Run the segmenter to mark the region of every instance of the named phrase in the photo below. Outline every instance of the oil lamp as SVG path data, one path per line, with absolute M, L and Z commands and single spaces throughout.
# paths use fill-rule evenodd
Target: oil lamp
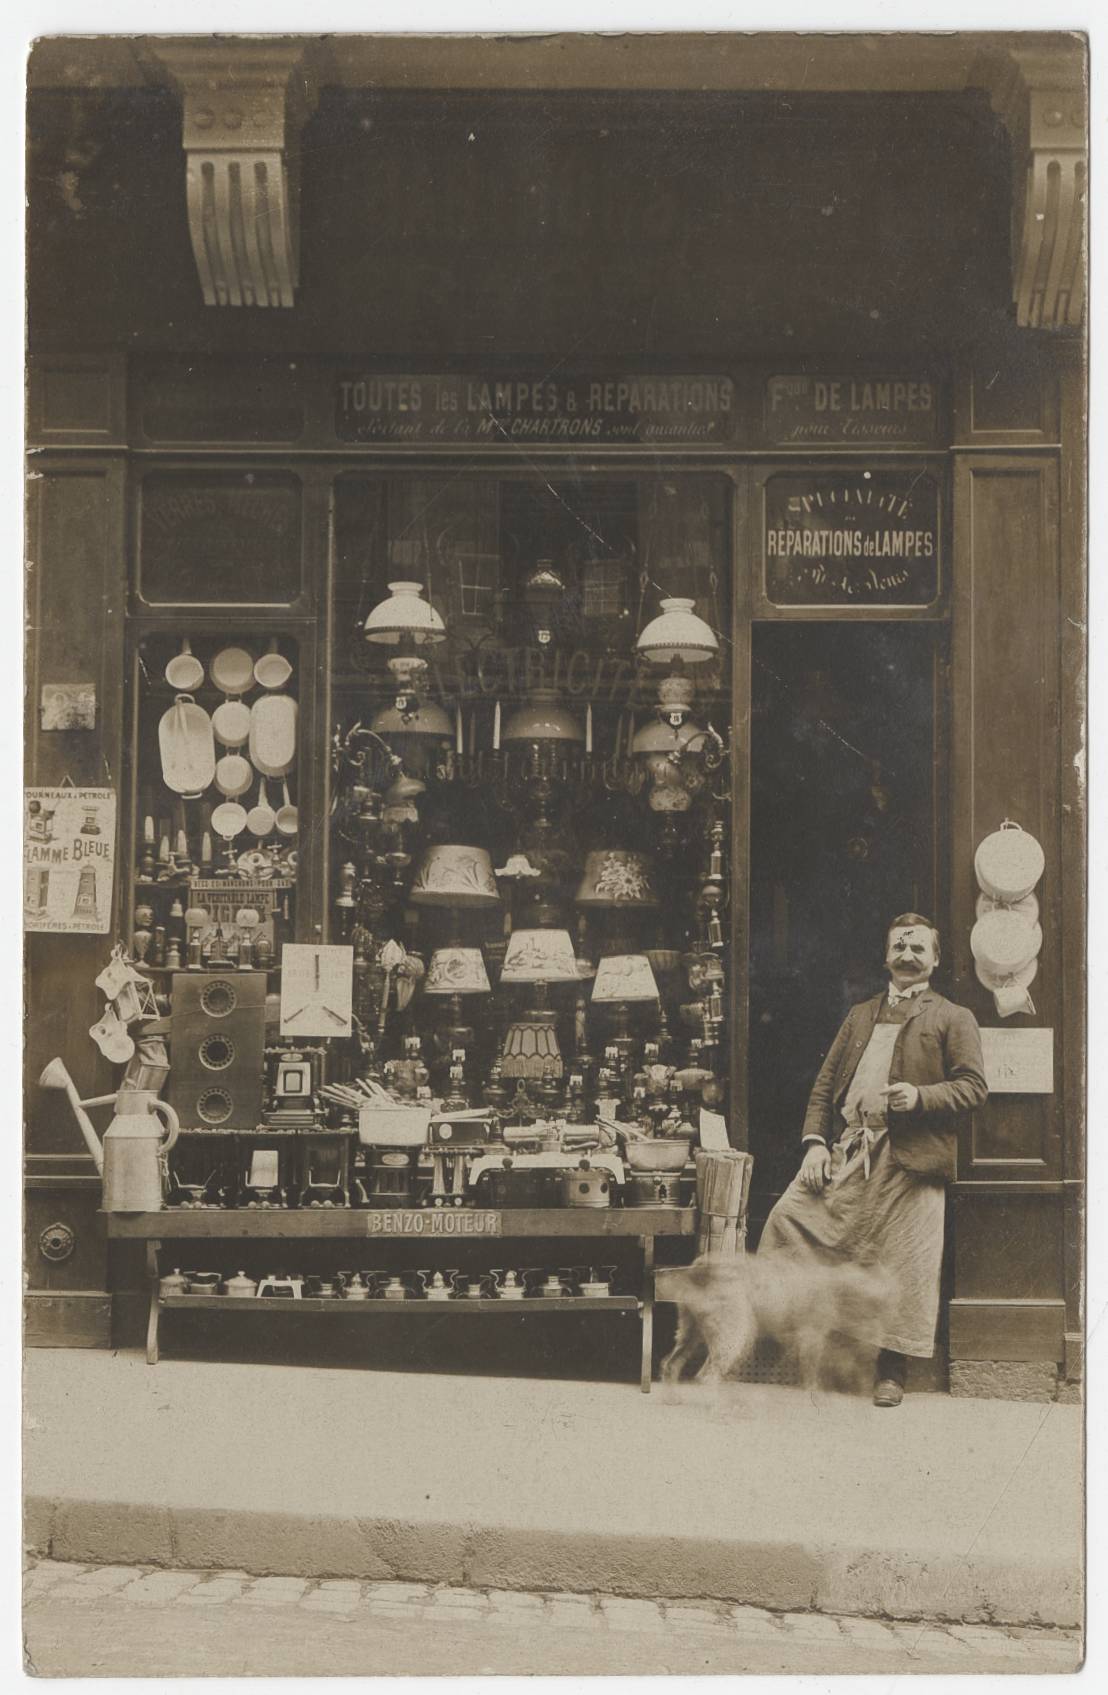
M 372 608 L 363 625 L 363 633 L 367 642 L 402 648 L 406 650 L 389 658 L 388 665 L 396 686 L 395 709 L 405 723 L 418 710 L 420 693 L 426 682 L 427 659 L 416 650 L 439 643 L 446 638 L 446 629 L 442 617 L 423 595 L 422 584 L 404 580 L 389 583 L 389 597 Z

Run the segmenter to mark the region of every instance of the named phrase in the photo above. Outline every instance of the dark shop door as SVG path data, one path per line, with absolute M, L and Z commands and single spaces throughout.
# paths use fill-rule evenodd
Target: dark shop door
M 883 988 L 883 936 L 888 920 L 902 911 L 917 910 L 943 923 L 935 909 L 938 770 L 935 708 L 936 626 L 920 623 L 757 623 L 752 630 L 752 695 L 750 920 L 749 1133 L 755 1164 L 751 1212 L 752 1244 L 774 1199 L 795 1175 L 804 1110 L 814 1075 L 849 1005 Z

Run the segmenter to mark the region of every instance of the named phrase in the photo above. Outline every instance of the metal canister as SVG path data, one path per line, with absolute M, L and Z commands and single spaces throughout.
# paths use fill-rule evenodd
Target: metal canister
M 628 1203 L 633 1206 L 679 1206 L 681 1173 L 671 1172 L 633 1173 L 629 1174 L 628 1184 L 629 1188 Z
M 570 1207 L 601 1208 L 609 1207 L 611 1196 L 611 1178 L 607 1170 L 592 1168 L 587 1161 L 583 1161 L 576 1169 L 560 1174 L 560 1185 L 562 1204 Z
M 237 1298 L 254 1298 L 257 1293 L 257 1283 L 241 1270 L 234 1276 L 226 1280 L 225 1292 L 228 1297 Z
M 189 1279 L 183 1274 L 179 1268 L 175 1268 L 172 1272 L 162 1277 L 159 1282 L 159 1296 L 163 1298 L 186 1293 L 189 1287 Z

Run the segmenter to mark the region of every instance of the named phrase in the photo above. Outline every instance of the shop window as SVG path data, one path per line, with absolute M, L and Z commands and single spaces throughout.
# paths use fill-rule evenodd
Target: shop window
M 721 476 L 584 474 L 466 476 L 347 474 L 335 485 L 335 663 L 332 674 L 331 938 L 354 946 L 354 1002 L 364 1045 L 404 1088 L 426 1086 L 455 1100 L 556 1117 L 621 1101 L 659 1119 L 728 1105 L 730 648 L 729 485 Z M 681 623 L 677 645 L 644 652 L 639 644 L 666 602 Z
M 299 774 L 301 758 L 298 704 L 302 685 L 299 644 L 285 635 L 262 641 L 253 630 L 232 628 L 221 636 L 167 633 L 148 636 L 138 647 L 135 750 L 134 893 L 130 948 L 162 994 L 169 995 L 174 972 L 207 967 L 278 969 L 282 942 L 293 939 L 300 837 L 311 821 L 302 817 Z
M 301 492 L 298 478 L 284 473 L 251 471 L 239 473 L 158 472 L 143 479 L 140 498 L 139 594 L 148 604 L 239 605 L 289 604 L 299 596 L 301 585 Z

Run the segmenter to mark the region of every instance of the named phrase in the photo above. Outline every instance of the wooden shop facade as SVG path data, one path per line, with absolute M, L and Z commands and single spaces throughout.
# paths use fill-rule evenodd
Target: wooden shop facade
M 950 1195 L 940 1349 L 929 1381 L 969 1392 L 1052 1394 L 1081 1377 L 1084 1134 L 1085 44 L 1076 36 L 746 37 L 42 39 L 30 55 L 28 111 L 28 764 L 26 1197 L 29 1341 L 95 1347 L 132 1338 L 143 1311 L 140 1244 L 108 1237 L 97 1178 L 64 1095 L 37 1082 L 59 1056 L 84 1101 L 112 1090 L 116 1072 L 87 1033 L 105 1010 L 95 981 L 117 940 L 140 962 L 164 1011 L 175 975 L 241 944 L 262 998 L 282 992 L 282 1038 L 296 1031 L 280 950 L 297 946 L 307 1045 L 327 1043 L 329 948 L 353 957 L 351 1048 L 412 1088 L 420 1065 L 459 1110 L 518 1103 L 576 1121 L 623 1090 L 660 1115 L 664 1066 L 753 1158 L 751 1238 L 795 1168 L 807 1089 L 847 1006 L 880 987 L 885 922 L 904 909 L 934 914 L 944 942 L 938 986 L 973 1009 L 985 1033 L 991 1095 L 964 1138 Z M 352 1206 L 357 1174 L 325 1152 L 288 1179 L 276 1135 L 234 1174 L 241 1193 L 329 1184 Z M 1007 822 L 1042 850 L 1034 892 L 988 888 L 978 850 Z M 984 961 L 970 939 L 984 911 L 1016 904 L 1038 936 L 1028 960 Z M 233 1041 L 196 1083 L 199 1118 L 215 1133 L 243 1074 Z M 50 819 L 72 790 L 94 814 L 80 867 L 51 858 Z M 178 1200 L 211 1188 L 212 1147 L 182 1134 L 174 1154 Z M 194 1087 L 175 1052 L 173 1088 Z

